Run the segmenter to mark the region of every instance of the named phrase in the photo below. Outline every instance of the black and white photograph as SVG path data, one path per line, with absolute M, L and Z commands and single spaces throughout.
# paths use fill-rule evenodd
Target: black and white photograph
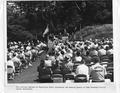
M 63 1 L 59 0 L 41 1 L 18 1 L 10 0 L 6 2 L 6 19 L 7 23 L 6 27 L 7 31 L 7 36 L 6 43 L 7 41 L 6 66 L 6 76 L 7 84 L 16 84 L 21 83 L 25 84 L 30 83 L 38 84 L 43 83 L 89 83 L 87 84 L 96 83 L 114 83 L 114 58 L 113 47 L 114 49 L 113 40 L 113 0 L 77 0 Z

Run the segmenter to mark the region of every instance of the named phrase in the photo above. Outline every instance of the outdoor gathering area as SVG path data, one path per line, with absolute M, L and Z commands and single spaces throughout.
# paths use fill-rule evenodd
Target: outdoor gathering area
M 81 1 L 7 1 L 7 55 L 6 53 L 7 59 L 6 65 L 7 73 L 6 71 L 7 77 L 7 81 L 9 84 L 14 83 L 97 83 L 114 82 L 114 66 L 113 39 L 112 6 L 112 0 L 90 1 L 83 0 Z

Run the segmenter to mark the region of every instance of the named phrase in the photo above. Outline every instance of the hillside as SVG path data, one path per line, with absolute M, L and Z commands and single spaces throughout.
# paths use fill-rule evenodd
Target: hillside
M 103 25 L 89 26 L 84 27 L 86 28 L 81 29 L 81 31 L 77 31 L 74 36 L 74 40 L 75 39 L 79 40 L 81 37 L 81 35 L 84 39 L 95 38 L 109 37 L 113 37 L 113 25 L 111 24 L 105 24 Z

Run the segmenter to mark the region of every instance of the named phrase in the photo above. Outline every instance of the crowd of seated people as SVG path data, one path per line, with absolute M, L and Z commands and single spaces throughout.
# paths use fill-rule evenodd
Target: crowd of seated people
M 39 82 L 45 83 L 54 82 L 52 83 L 73 82 L 113 82 L 113 74 L 114 76 L 113 69 L 113 42 L 112 38 L 105 38 L 103 39 L 91 39 L 82 41 L 68 41 L 62 42 L 64 41 L 60 40 L 55 41 L 51 51 L 48 52 L 46 56 L 46 59 L 41 61 L 39 66 L 38 67 L 39 76 L 38 74 L 39 79 Z
M 8 80 L 13 80 L 15 77 L 15 75 L 19 75 L 22 71 L 23 70 L 24 70 L 32 66 L 33 62 L 35 62 L 36 59 L 39 54 L 41 54 L 42 51 L 46 49 L 45 48 L 47 45 L 44 43 L 38 40 L 37 41 L 36 43 L 32 41 L 22 42 L 21 41 L 15 42 L 16 41 L 12 42 L 8 42 L 7 49 L 7 74 Z

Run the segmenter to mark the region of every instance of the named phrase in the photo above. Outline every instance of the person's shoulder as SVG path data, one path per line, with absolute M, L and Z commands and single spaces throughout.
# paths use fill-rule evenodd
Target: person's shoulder
M 71 62 L 68 62 L 68 65 L 75 65 Z
M 12 60 L 12 61 L 16 59 L 14 56 L 11 60 Z
M 103 65 L 99 65 L 102 67 L 100 68 L 106 69 Z
M 87 68 L 90 68 L 85 64 L 83 65 Z
M 9 60 L 7 61 L 8 63 L 13 62 L 12 60 Z
M 80 68 L 81 66 L 82 65 L 78 65 L 77 68 Z
M 90 69 L 94 69 L 96 67 L 95 63 L 94 65 L 90 66 Z
M 98 68 L 104 68 L 102 69 L 106 68 L 102 65 L 100 64 L 96 64 L 95 63 L 94 68 L 100 67 Z
M 102 50 L 100 49 L 97 51 L 100 52 Z

